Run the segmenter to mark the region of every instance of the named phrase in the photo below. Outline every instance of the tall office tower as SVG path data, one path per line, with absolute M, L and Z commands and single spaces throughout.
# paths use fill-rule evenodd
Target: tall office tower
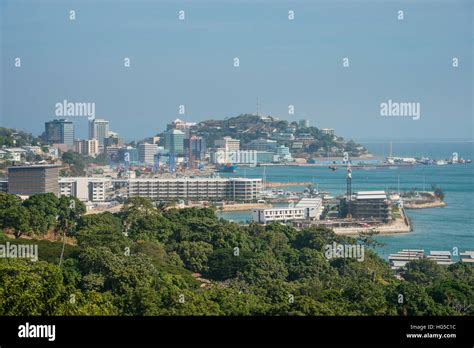
M 50 143 L 61 144 L 65 144 L 69 146 L 73 146 L 74 142 L 74 126 L 72 122 L 68 120 L 62 119 L 58 119 L 46 122 L 45 123 L 45 133 L 46 141 Z
M 76 140 L 74 143 L 74 151 L 79 153 L 85 156 L 96 157 L 99 153 L 99 144 L 97 139 L 92 139 L 88 140 Z
M 190 139 L 190 157 L 192 160 L 201 161 L 204 159 L 206 151 L 206 142 L 204 138 L 200 136 L 193 135 Z
M 157 155 L 158 150 L 158 146 L 155 144 L 144 143 L 140 143 L 138 146 L 138 157 L 139 161 L 148 164 L 154 164 L 154 157 L 156 153 Z
M 27 196 L 39 193 L 46 193 L 51 192 L 58 196 L 59 187 L 58 184 L 60 165 L 32 165 L 30 166 L 14 166 L 8 168 L 8 192 L 12 194 L 23 195 Z
M 180 130 L 176 129 L 170 129 L 165 132 L 165 149 L 169 151 L 169 153 L 177 155 L 178 154 L 184 154 L 184 145 L 185 133 Z
M 106 140 L 104 139 L 109 137 L 109 122 L 103 119 L 95 119 L 89 122 L 89 139 L 97 139 L 99 142 L 99 146 L 104 146 L 105 141 Z
M 232 137 L 226 136 L 221 139 L 217 140 L 215 140 L 215 147 L 219 147 L 223 148 L 227 151 L 239 151 L 240 149 L 240 140 L 231 138 Z

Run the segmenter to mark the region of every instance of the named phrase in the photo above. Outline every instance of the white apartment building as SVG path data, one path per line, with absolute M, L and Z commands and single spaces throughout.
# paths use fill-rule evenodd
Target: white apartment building
M 285 222 L 310 219 L 315 220 L 319 219 L 323 209 L 322 199 L 318 197 L 316 198 L 303 198 L 294 207 L 282 208 L 277 208 L 255 209 L 252 212 L 252 220 L 259 223 L 264 224 L 275 222 Z
M 174 178 L 170 179 L 154 178 L 139 178 L 126 180 L 127 192 L 129 197 L 137 196 L 149 198 L 153 200 L 173 200 L 178 199 L 201 200 L 221 200 L 252 201 L 258 199 L 262 186 L 262 179 L 232 178 Z
M 215 141 L 214 143 L 215 147 L 222 148 L 226 150 L 227 151 L 239 151 L 240 149 L 240 140 L 227 136 L 226 136 L 221 139 Z
M 59 193 L 62 195 L 77 197 L 80 201 L 103 202 L 107 200 L 108 194 L 111 190 L 112 186 L 112 182 L 110 178 L 84 177 L 68 177 L 59 179 Z

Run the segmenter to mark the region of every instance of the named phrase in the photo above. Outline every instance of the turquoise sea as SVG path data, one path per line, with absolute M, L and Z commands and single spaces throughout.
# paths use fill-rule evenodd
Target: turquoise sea
M 386 245 L 378 249 L 379 254 L 384 257 L 405 248 L 416 249 L 423 249 L 427 252 L 434 250 L 451 250 L 456 246 L 459 251 L 474 250 L 474 216 L 473 211 L 474 197 L 474 163 L 451 165 L 418 165 L 410 168 L 359 170 L 353 170 L 353 191 L 366 190 L 397 190 L 399 180 L 400 190 L 423 189 L 430 190 L 433 183 L 445 191 L 446 207 L 406 211 L 412 222 L 413 232 L 404 234 L 382 236 L 376 237 Z M 333 171 L 323 167 L 269 166 L 265 168 L 267 181 L 313 182 L 322 191 L 328 191 L 333 195 L 343 194 L 346 190 L 345 169 Z M 445 159 L 450 157 L 453 152 L 458 152 L 459 157 L 474 160 L 474 142 L 406 143 L 393 143 L 391 153 L 395 156 L 418 157 L 424 156 L 436 159 Z M 373 154 L 379 156 L 388 156 L 390 146 L 386 143 L 365 143 L 364 146 Z M 236 173 L 227 175 L 253 177 L 263 177 L 263 167 L 241 167 Z M 221 214 L 223 218 L 244 222 L 251 219 L 251 212 L 230 212 Z M 286 187 L 287 191 L 302 191 L 305 187 Z

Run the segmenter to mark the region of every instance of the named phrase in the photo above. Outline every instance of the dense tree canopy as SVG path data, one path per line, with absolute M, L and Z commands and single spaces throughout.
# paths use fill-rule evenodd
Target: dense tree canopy
M 459 263 L 445 268 L 425 259 L 411 262 L 398 279 L 386 262 L 369 248 L 373 244 L 370 235 L 357 239 L 335 235 L 331 230 L 320 228 L 298 230 L 277 224 L 265 226 L 253 224 L 245 226 L 219 219 L 212 209 L 164 209 L 145 199 L 135 198 L 128 201 L 121 212 L 84 215 L 84 207 L 78 202 L 46 195 L 33 196 L 23 203 L 12 196 L 0 194 L 0 222 L 5 231 L 39 235 L 46 229 L 65 230 L 75 239 L 78 245 L 68 245 L 61 266 L 57 263 L 62 248 L 60 243 L 40 241 L 39 261 L 0 258 L 0 314 L 7 315 L 473 315 L 474 275 L 472 267 Z M 346 244 L 363 243 L 366 248 L 363 261 L 352 258 L 327 258 L 324 252 L 325 246 L 334 242 Z M 20 243 L 21 239 L 7 239 L 13 243 Z M 2 244 L 6 237 L 0 235 Z

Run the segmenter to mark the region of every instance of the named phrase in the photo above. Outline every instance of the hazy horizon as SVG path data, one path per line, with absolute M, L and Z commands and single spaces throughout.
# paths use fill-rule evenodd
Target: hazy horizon
M 317 128 L 334 128 L 337 135 L 360 142 L 379 140 L 473 140 L 472 2 L 467 0 L 429 2 L 393 1 L 381 3 L 370 1 L 274 1 L 104 1 L 57 1 L 5 0 L 0 3 L 2 86 L 0 122 L 2 126 L 22 129 L 37 135 L 44 131 L 44 122 L 55 118 L 55 104 L 65 99 L 72 102 L 93 102 L 96 106 L 96 117 L 109 120 L 111 129 L 127 140 L 138 140 L 161 132 L 169 122 L 177 118 L 195 122 L 236 116 L 245 113 L 255 113 L 258 98 L 259 112 L 291 121 L 306 119 Z M 421 112 L 418 120 L 408 117 L 381 117 L 380 104 L 389 101 L 419 103 Z M 68 117 L 76 123 L 76 137 L 87 138 L 87 118 Z M 397 20 L 398 10 L 404 10 L 404 20 Z M 185 20 L 179 21 L 179 10 L 185 10 Z M 186 106 L 184 115 L 178 113 L 179 104 Z M 75 11 L 76 20 L 69 20 L 70 9 Z M 16 57 L 21 57 L 21 67 L 14 67 Z M 288 105 L 294 105 L 295 113 L 288 115 Z M 458 58 L 459 67 L 452 67 L 453 57 Z M 288 20 L 288 11 L 294 11 L 294 20 Z M 130 67 L 124 67 L 124 58 L 130 58 Z M 344 57 L 349 58 L 349 67 L 343 67 Z M 240 67 L 233 66 L 236 56 L 240 61 Z

